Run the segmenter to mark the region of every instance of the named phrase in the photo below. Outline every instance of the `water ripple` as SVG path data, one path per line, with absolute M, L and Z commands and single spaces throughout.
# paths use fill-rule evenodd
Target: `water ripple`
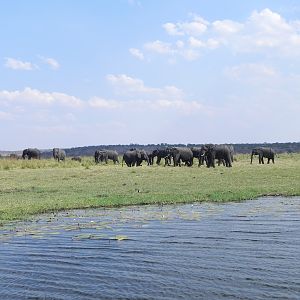
M 163 206 L 150 206 L 110 209 L 63 212 L 56 215 L 45 215 L 38 218 L 33 222 L 10 224 L 0 230 L 0 299 L 154 299 L 300 299 L 300 278 L 298 274 L 300 267 L 300 198 L 263 198 L 258 200 L 217 205 L 209 203 Z

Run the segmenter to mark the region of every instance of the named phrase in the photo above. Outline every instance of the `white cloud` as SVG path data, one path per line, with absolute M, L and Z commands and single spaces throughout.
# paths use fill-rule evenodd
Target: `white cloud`
M 183 98 L 184 95 L 182 90 L 174 86 L 166 86 L 162 88 L 157 88 L 149 87 L 144 84 L 143 80 L 136 78 L 131 77 L 125 74 L 115 75 L 110 74 L 106 77 L 108 81 L 112 84 L 118 94 L 130 96 L 132 98 L 141 97 L 146 100 L 149 99 L 165 98 L 172 99 L 176 99 Z
M 268 81 L 270 78 L 274 78 L 279 75 L 278 74 L 276 70 L 271 66 L 268 66 L 264 64 L 253 63 L 250 63 L 246 64 L 242 64 L 228 68 L 225 71 L 225 75 L 229 77 L 231 79 L 243 81 L 255 81 L 259 82 L 263 81 L 267 79 Z
M 176 43 L 177 48 L 183 48 L 185 44 L 182 40 L 178 40 Z
M 183 91 L 175 86 L 165 86 L 161 88 L 147 87 L 141 79 L 134 78 L 124 74 L 120 75 L 108 75 L 107 79 L 113 86 L 119 96 L 125 97 L 123 100 L 115 103 L 111 101 L 108 103 L 113 103 L 116 108 L 118 103 L 121 106 L 134 109 L 152 109 L 161 111 L 164 110 L 175 110 L 187 114 L 200 113 L 198 112 L 207 113 L 212 111 L 203 105 L 198 101 L 193 101 L 187 100 Z M 104 103 L 105 106 L 108 102 L 101 99 L 100 106 Z
M 157 109 L 173 109 L 177 110 L 186 114 L 190 114 L 198 112 L 202 109 L 202 112 L 205 112 L 205 109 L 203 105 L 196 101 L 172 100 L 160 99 L 162 100 L 159 100 L 155 101 L 154 106 Z
M 3 102 L 5 103 L 10 102 L 27 103 L 31 104 L 48 105 L 54 105 L 56 104 L 76 108 L 83 106 L 83 101 L 78 98 L 64 93 L 54 92 L 49 93 L 47 92 L 42 92 L 36 89 L 34 89 L 27 87 L 23 90 L 10 91 L 4 90 L 0 91 L 0 103 Z
M 199 39 L 193 38 L 195 37 L 190 37 L 189 39 L 189 43 L 192 48 L 202 48 L 206 46 L 206 43 Z
M 188 35 L 192 35 L 196 36 L 201 35 L 207 30 L 207 22 L 201 19 L 199 19 L 189 23 L 182 23 L 181 26 L 182 30 Z
M 181 55 L 187 60 L 189 61 L 193 61 L 199 58 L 200 54 L 199 52 L 193 49 L 183 49 L 185 50 L 181 51 Z
M 59 65 L 58 61 L 53 58 L 49 58 L 41 56 L 40 55 L 40 59 L 51 68 L 51 69 L 56 70 L 60 68 L 60 63 Z
M 176 24 L 172 23 L 167 23 L 163 24 L 163 27 L 169 35 L 175 36 L 178 35 L 183 35 L 185 34 L 181 31 L 180 30 Z
M 242 30 L 244 26 L 243 24 L 229 20 L 218 20 L 212 23 L 212 29 L 216 31 L 217 33 L 222 35 L 235 34 Z
M 167 43 L 157 40 L 153 42 L 151 42 L 144 44 L 144 48 L 147 50 L 161 54 L 170 54 L 173 52 L 171 48 L 171 44 L 169 43 Z
M 168 56 L 168 61 L 174 61 L 178 56 L 190 61 L 202 57 L 202 53 L 219 48 L 224 47 L 236 54 L 249 53 L 258 53 L 263 55 L 284 58 L 300 57 L 300 20 L 295 20 L 287 21 L 279 14 L 267 8 L 260 11 L 253 11 L 244 22 L 238 22 L 228 19 L 209 22 L 198 16 L 194 16 L 191 21 L 179 22 L 170 22 L 163 24 L 163 28 L 170 37 L 167 42 L 161 40 L 145 43 L 143 48 L 147 51 Z M 177 41 L 178 36 L 182 36 L 180 42 Z
M 140 60 L 144 60 L 144 56 L 143 54 L 139 49 L 135 48 L 130 48 L 129 51 L 132 55 Z
M 103 98 L 97 97 L 92 97 L 88 102 L 90 106 L 94 108 L 107 109 L 114 109 L 121 108 L 122 106 L 122 102 L 114 100 L 108 100 Z
M 208 22 L 202 18 L 197 16 L 194 16 L 193 20 L 189 22 L 188 22 L 167 23 L 163 24 L 163 27 L 167 33 L 168 34 L 172 36 L 189 35 L 191 35 L 196 36 L 201 35 L 207 30 Z
M 30 62 L 26 62 L 12 58 L 7 57 L 6 59 L 5 57 L 6 62 L 5 63 L 5 67 L 10 68 L 8 69 L 19 70 L 25 70 L 29 71 L 32 70 L 37 69 L 37 66 L 33 64 Z

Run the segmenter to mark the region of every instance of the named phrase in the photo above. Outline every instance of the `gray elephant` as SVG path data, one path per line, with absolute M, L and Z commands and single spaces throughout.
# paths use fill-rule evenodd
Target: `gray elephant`
M 150 161 L 147 153 L 145 150 L 138 150 L 136 151 L 140 151 L 141 157 L 141 159 L 137 161 L 137 166 L 141 166 L 142 161 L 146 161 L 148 166 L 150 165 Z
M 81 162 L 82 160 L 83 159 L 79 156 L 74 156 L 76 157 L 72 157 L 71 160 Z
M 193 153 L 190 148 L 184 147 L 172 147 L 174 148 L 170 148 L 170 153 L 173 159 L 174 168 L 176 166 L 181 166 L 181 161 L 185 163 L 185 165 L 189 166 L 190 168 L 193 164 Z
M 251 155 L 251 163 L 252 165 L 253 157 L 254 155 L 258 155 L 259 159 L 259 164 L 264 164 L 264 157 L 268 159 L 268 164 L 269 164 L 271 159 L 274 164 L 275 151 L 271 148 L 262 147 L 258 147 L 253 149 Z
M 147 153 L 143 150 L 134 149 L 130 149 L 124 153 L 122 161 L 122 167 L 124 162 L 124 160 L 128 167 L 139 166 L 141 166 L 141 164 L 143 160 L 147 161 L 147 162 L 149 166 L 149 159 Z
M 154 161 L 154 157 L 155 157 L 153 153 L 153 151 L 146 151 L 146 153 L 149 159 L 149 164 L 147 165 L 153 165 Z
M 101 156 L 102 150 L 96 150 L 94 156 L 96 165 L 97 164 L 101 161 Z
M 226 145 L 228 148 L 230 152 L 231 162 L 232 164 L 234 160 L 234 149 L 233 145 L 227 145 L 226 143 Z M 226 167 L 226 163 L 225 159 L 219 158 L 218 159 L 218 165 L 219 167 L 222 163 L 224 167 L 225 165 Z
M 198 167 L 199 167 L 204 164 L 205 157 L 203 156 L 201 156 L 201 152 L 202 148 L 200 147 L 192 147 L 191 150 L 193 154 L 193 157 L 198 159 Z
M 231 162 L 233 163 L 234 159 L 234 151 L 235 153 L 233 145 L 227 145 L 228 149 L 229 149 L 231 158 Z
M 57 148 L 53 148 L 53 158 L 59 162 L 61 161 L 65 161 L 66 155 L 66 154 L 65 150 Z
M 14 160 L 18 160 L 20 158 L 19 155 L 15 154 L 16 153 L 11 153 L 9 156 L 10 159 Z M 1 159 L 1 154 L 0 157 Z
M 112 160 L 114 163 L 114 164 L 118 163 L 119 165 L 118 154 L 116 151 L 112 150 L 96 150 L 94 155 L 96 164 L 97 163 L 102 162 L 108 163 L 108 160 Z
M 168 166 L 171 165 L 171 155 L 170 148 L 167 148 L 163 149 L 155 149 L 152 153 L 153 161 L 155 156 L 156 157 L 157 157 L 156 163 L 158 164 L 156 165 L 160 165 L 161 159 L 164 159 L 165 161 L 165 166 L 168 165 Z
M 27 158 L 28 160 L 35 159 L 40 159 L 41 155 L 40 150 L 39 150 L 36 148 L 26 148 L 28 149 L 24 149 L 23 152 L 22 157 L 23 159 Z
M 219 162 L 219 166 L 221 162 L 227 167 L 232 167 L 232 155 L 233 155 L 231 151 L 232 149 L 226 145 L 216 145 L 208 144 L 210 145 L 206 145 L 202 146 L 201 155 L 202 156 L 206 157 L 207 166 L 208 168 L 213 167 L 215 167 L 215 160 L 216 158 Z

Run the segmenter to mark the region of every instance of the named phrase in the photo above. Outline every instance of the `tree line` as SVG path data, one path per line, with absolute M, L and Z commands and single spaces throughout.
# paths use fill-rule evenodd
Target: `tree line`
M 96 150 L 100 149 L 113 150 L 117 151 L 120 155 L 133 148 L 142 149 L 146 151 L 152 151 L 158 148 L 175 147 L 186 147 L 186 146 L 190 148 L 195 147 L 200 147 L 204 144 L 172 144 L 162 143 L 160 144 L 150 144 L 144 145 L 140 144 L 118 145 L 101 145 L 93 146 L 77 147 L 65 149 L 67 156 L 93 156 Z M 251 154 L 252 148 L 263 147 L 269 147 L 275 150 L 276 153 L 293 153 L 300 152 L 300 143 L 294 143 L 264 143 L 234 144 L 230 144 L 234 146 L 235 153 L 240 154 Z M 51 156 L 53 152 L 49 151 L 49 156 Z
M 149 144 L 145 145 L 141 144 L 115 145 L 104 145 L 88 146 L 68 148 L 64 149 L 66 152 L 67 156 L 94 156 L 95 151 L 99 149 L 115 150 L 120 154 L 124 153 L 128 150 L 132 148 L 143 149 L 146 151 L 152 151 L 158 148 L 173 147 L 199 147 L 203 144 L 173 144 L 161 143 L 159 144 Z M 289 142 L 285 143 L 253 143 L 237 144 L 233 144 L 236 154 L 251 154 L 252 148 L 263 147 L 269 147 L 275 150 L 276 153 L 295 153 L 300 152 L 300 142 Z M 21 154 L 22 151 L 0 151 L 0 155 L 4 156 L 8 156 L 12 153 Z M 52 149 L 42 151 L 42 156 L 46 158 L 48 157 L 52 157 Z

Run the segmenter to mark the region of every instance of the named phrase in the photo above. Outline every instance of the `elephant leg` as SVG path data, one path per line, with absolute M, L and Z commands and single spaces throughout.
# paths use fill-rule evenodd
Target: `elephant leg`
M 226 163 L 226 167 L 232 167 L 231 160 L 230 158 L 229 158 Z
M 181 166 L 181 160 L 180 155 L 178 155 L 177 164 L 180 168 Z
M 227 160 L 226 163 L 226 167 L 232 167 L 232 162 L 231 155 L 229 152 L 225 160 Z
M 271 163 L 270 162 L 270 158 L 268 158 L 268 160 L 267 164 Z
M 263 165 L 264 164 L 264 160 L 262 155 L 261 161 Z
M 161 157 L 159 156 L 157 156 L 157 163 L 156 161 L 157 165 L 160 165 Z
M 203 162 L 203 166 L 204 164 L 204 160 L 207 166 L 208 164 L 208 160 L 207 156 L 205 156 Z
M 174 155 L 173 158 L 173 163 L 174 167 L 176 167 L 178 163 L 178 160 L 177 155 Z
M 170 165 L 169 161 L 169 157 L 167 156 L 164 158 L 165 162 L 164 166 L 169 166 Z
M 211 161 L 212 159 L 211 164 L 214 169 L 215 167 L 215 155 L 212 155 Z

